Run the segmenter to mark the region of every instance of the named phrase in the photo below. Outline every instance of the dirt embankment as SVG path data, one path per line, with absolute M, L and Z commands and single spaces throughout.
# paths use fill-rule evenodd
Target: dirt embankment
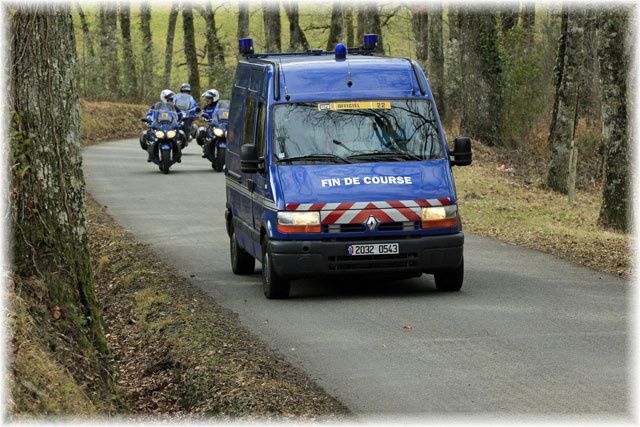
M 138 136 L 142 130 L 147 126 L 139 120 L 146 115 L 149 106 L 138 104 L 131 104 L 97 101 L 92 101 L 80 100 L 81 116 L 81 139 L 83 145 L 92 145 L 101 142 L 121 138 L 129 138 Z
M 117 384 L 132 413 L 138 415 L 166 415 L 186 417 L 200 416 L 301 418 L 310 419 L 342 417 L 348 413 L 347 409 L 317 386 L 302 372 L 292 367 L 242 326 L 234 313 L 217 305 L 211 297 L 191 285 L 112 220 L 96 202 L 88 200 L 88 212 L 90 240 L 99 300 L 103 303 L 107 338 L 113 353 L 113 364 L 118 372 Z

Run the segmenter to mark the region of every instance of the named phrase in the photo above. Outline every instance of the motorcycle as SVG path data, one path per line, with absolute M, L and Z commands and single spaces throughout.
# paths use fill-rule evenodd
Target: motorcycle
M 165 174 L 169 174 L 169 169 L 172 164 L 181 162 L 182 149 L 186 147 L 186 136 L 182 130 L 183 120 L 179 120 L 176 113 L 169 111 L 158 111 L 156 121 L 152 121 L 148 118 L 140 119 L 149 125 L 148 130 L 141 135 L 140 144 L 143 150 L 148 151 L 151 143 L 152 157 L 152 161 L 159 166 L 160 171 Z
M 208 126 L 199 128 L 196 140 L 198 144 L 202 146 L 203 150 L 202 157 L 207 158 L 212 164 L 212 168 L 217 172 L 222 172 L 225 163 L 227 132 L 228 114 L 228 110 L 217 109 L 212 117 L 204 112 L 201 116 L 202 120 L 208 123 Z

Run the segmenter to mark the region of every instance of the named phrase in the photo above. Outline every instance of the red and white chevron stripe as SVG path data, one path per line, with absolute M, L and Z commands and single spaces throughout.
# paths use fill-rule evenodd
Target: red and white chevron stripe
M 421 221 L 421 207 L 450 205 L 452 201 L 448 198 L 439 198 L 437 199 L 364 202 L 322 203 L 314 203 L 298 204 L 294 203 L 286 205 L 286 211 L 321 211 L 321 224 L 337 224 L 364 223 L 371 215 L 381 223 L 413 221 Z

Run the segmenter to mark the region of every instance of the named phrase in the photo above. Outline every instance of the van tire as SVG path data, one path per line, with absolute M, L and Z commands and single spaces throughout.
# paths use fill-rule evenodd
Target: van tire
M 272 257 L 268 247 L 268 239 L 264 237 L 262 244 L 262 279 L 264 295 L 268 299 L 281 299 L 288 298 L 290 291 L 290 281 L 282 278 L 278 276 L 273 268 Z
M 435 273 L 434 276 L 436 287 L 439 291 L 446 292 L 455 292 L 460 291 L 463 284 L 464 274 L 464 259 L 462 258 L 459 266 L 453 269 L 443 271 Z
M 238 243 L 235 232 L 233 229 L 230 238 L 230 255 L 232 270 L 235 275 L 244 275 L 253 274 L 255 267 L 255 258 L 241 247 Z

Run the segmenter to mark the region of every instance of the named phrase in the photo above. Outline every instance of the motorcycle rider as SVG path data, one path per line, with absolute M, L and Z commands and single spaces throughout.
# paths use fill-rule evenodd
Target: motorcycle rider
M 194 119 L 193 114 L 199 112 L 200 110 L 195 99 L 191 95 L 191 87 L 189 83 L 183 83 L 180 88 L 180 93 L 175 96 L 175 107 L 185 115 L 184 124 L 183 129 L 189 141 L 191 137 L 191 127 Z
M 220 97 L 219 92 L 215 89 L 210 89 L 202 93 L 201 97 L 205 100 L 205 104 L 202 109 L 202 113 L 208 115 L 210 119 L 213 119 Z M 206 127 L 200 127 L 197 132 L 197 136 L 196 139 L 199 145 L 203 145 L 206 132 Z
M 169 112 L 177 114 L 177 120 L 180 121 L 182 117 L 182 113 L 175 107 L 174 103 L 175 93 L 169 89 L 164 89 L 160 95 L 160 101 L 151 106 L 151 109 L 147 112 L 146 119 L 149 124 L 154 123 L 157 119 L 158 113 L 163 112 Z M 149 144 L 150 140 L 149 135 L 152 130 L 148 129 L 141 137 L 141 147 L 146 145 L 148 153 L 148 162 L 152 162 L 157 154 L 157 147 L 159 142 L 155 141 L 153 144 Z M 173 150 L 173 157 L 176 162 L 181 162 L 181 151 L 179 144 L 175 144 Z M 183 139 L 184 135 L 181 130 L 180 134 Z

